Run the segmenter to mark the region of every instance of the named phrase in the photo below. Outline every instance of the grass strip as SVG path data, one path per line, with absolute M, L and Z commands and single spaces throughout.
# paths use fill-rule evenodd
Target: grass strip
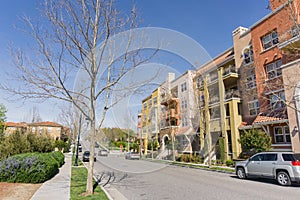
M 78 163 L 80 167 L 76 167 L 72 166 L 71 186 L 70 189 L 70 199 L 73 200 L 108 200 L 108 198 L 102 189 L 98 186 L 95 190 L 93 195 L 91 195 L 85 196 L 86 188 L 87 174 L 87 170 L 84 166 L 83 168 L 82 165 L 81 161 Z M 93 185 L 95 182 L 94 180 L 94 182 Z

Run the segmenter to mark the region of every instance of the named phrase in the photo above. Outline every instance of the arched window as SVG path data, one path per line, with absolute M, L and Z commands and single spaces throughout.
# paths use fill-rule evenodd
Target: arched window
M 250 42 L 250 45 L 244 48 L 242 53 L 244 58 L 244 62 L 247 64 L 248 63 L 253 62 L 253 52 L 252 45 Z

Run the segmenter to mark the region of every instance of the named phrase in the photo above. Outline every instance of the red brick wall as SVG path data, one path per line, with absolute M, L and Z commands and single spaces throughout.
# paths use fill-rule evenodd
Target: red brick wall
M 293 25 L 294 27 L 294 22 L 289 16 L 289 9 L 283 9 L 266 19 L 262 22 L 251 29 L 252 42 L 254 54 L 255 66 L 255 70 L 257 81 L 258 96 L 259 102 L 261 108 L 261 112 L 267 111 L 269 104 L 267 98 L 264 93 L 265 93 L 266 87 L 265 82 L 266 78 L 265 67 L 266 65 L 282 58 L 283 56 L 283 51 L 277 48 L 277 45 L 274 46 L 266 50 L 264 50 L 261 42 L 261 38 L 274 30 L 277 30 L 279 40 L 279 44 L 281 41 L 281 36 L 285 34 L 290 30 Z M 274 5 L 277 5 L 276 2 L 279 3 L 279 0 L 274 0 Z

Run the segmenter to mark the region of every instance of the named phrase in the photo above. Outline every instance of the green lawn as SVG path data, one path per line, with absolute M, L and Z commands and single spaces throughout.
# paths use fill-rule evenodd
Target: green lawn
M 70 191 L 70 199 L 73 200 L 86 200 L 84 199 L 93 200 L 108 200 L 108 198 L 101 188 L 98 186 L 95 190 L 93 195 L 86 196 L 82 196 L 83 192 L 84 194 L 86 190 L 87 170 L 82 164 L 80 160 L 79 162 L 79 166 L 77 167 L 72 166 L 71 186 Z

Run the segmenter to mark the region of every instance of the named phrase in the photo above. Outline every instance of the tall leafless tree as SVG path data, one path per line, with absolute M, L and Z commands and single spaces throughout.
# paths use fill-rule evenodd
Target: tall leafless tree
M 16 88 L 9 85 L 2 85 L 1 87 L 15 96 L 20 97 L 25 100 L 38 99 L 47 99 L 52 98 L 69 102 L 81 113 L 83 120 L 88 120 L 90 128 L 90 144 L 91 158 L 89 163 L 86 193 L 93 194 L 93 186 L 94 150 L 96 130 L 102 126 L 108 110 L 123 98 L 128 92 L 132 86 L 127 85 L 122 87 L 118 84 L 123 77 L 138 66 L 148 61 L 154 54 L 157 50 L 153 53 L 142 56 L 139 50 L 129 50 L 132 44 L 134 39 L 129 31 L 125 40 L 119 40 L 117 41 L 113 39 L 118 33 L 136 28 L 137 21 L 137 17 L 134 6 L 128 16 L 117 11 L 112 0 L 46 0 L 43 5 L 45 9 L 43 12 L 45 19 L 42 23 L 34 23 L 28 18 L 23 18 L 27 28 L 22 29 L 32 37 L 34 42 L 31 47 L 31 51 L 26 54 L 22 50 L 15 48 L 11 48 L 13 59 L 18 71 L 18 72 L 11 75 L 21 83 Z M 77 81 L 76 90 L 73 89 L 72 81 L 79 70 L 82 73 L 76 76 Z M 115 52 L 119 50 L 120 46 L 123 46 L 124 51 L 120 56 Z M 113 91 L 116 87 L 120 91 Z M 113 93 L 118 95 L 112 96 Z

